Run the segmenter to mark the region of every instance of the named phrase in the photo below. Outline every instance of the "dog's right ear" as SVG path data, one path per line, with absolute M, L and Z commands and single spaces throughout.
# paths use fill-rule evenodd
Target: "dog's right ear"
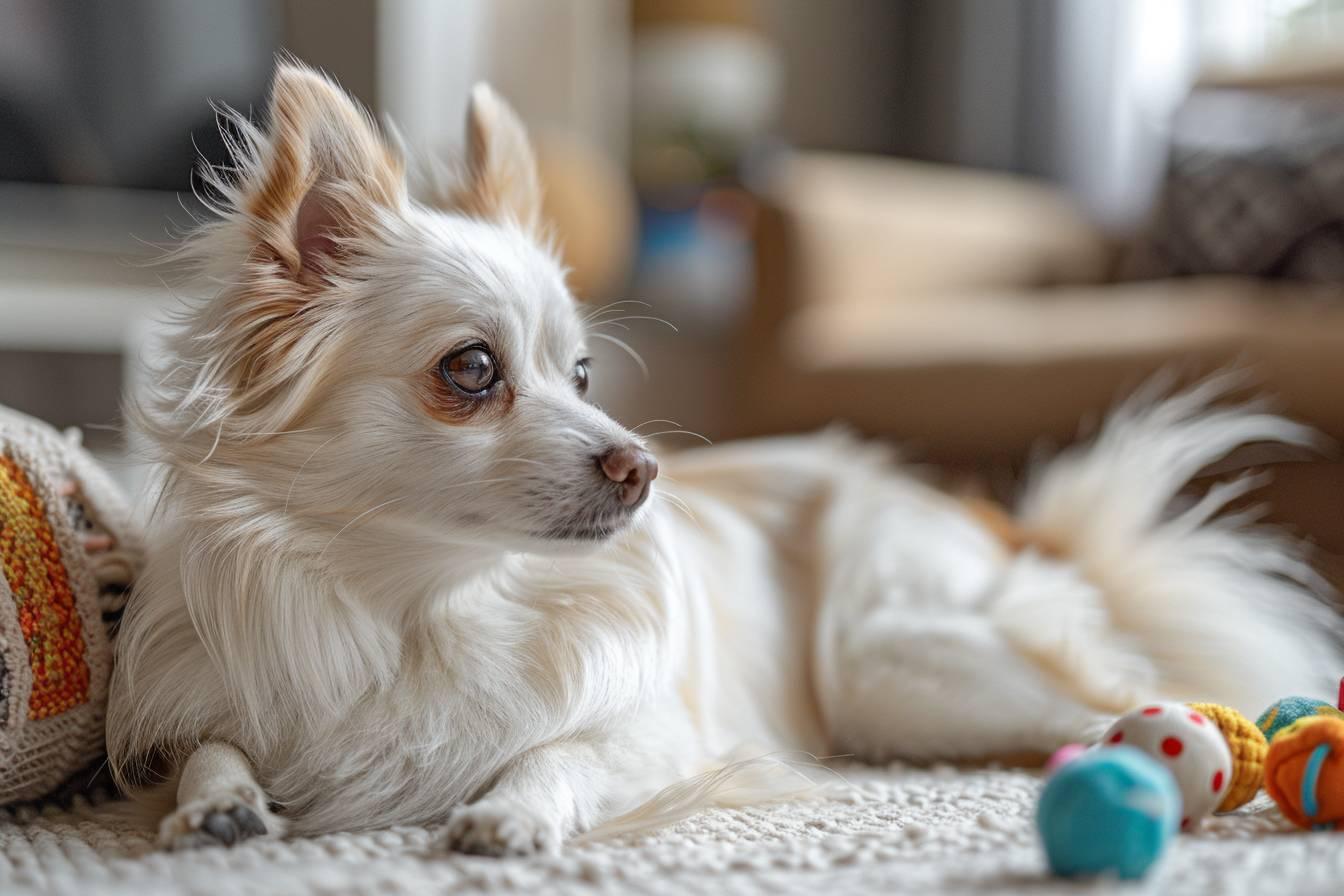
M 294 385 L 319 376 L 323 367 L 316 362 L 323 342 L 322 309 L 331 282 L 360 250 L 363 237 L 370 234 L 376 220 L 407 203 L 402 159 L 388 149 L 368 115 L 333 82 L 302 65 L 283 61 L 276 70 L 265 133 L 244 127 L 245 144 L 239 148 L 240 180 L 228 186 L 235 220 L 245 229 L 250 251 L 235 285 L 220 306 L 222 315 L 212 348 L 232 389 L 232 412 L 244 417 L 271 408 L 279 416 L 258 424 L 266 431 L 281 431 L 308 390 Z
M 345 254 L 379 207 L 396 208 L 405 202 L 404 163 L 384 142 L 367 113 L 331 81 L 305 66 L 287 62 L 278 65 L 271 94 L 267 139 L 252 177 L 244 184 L 243 207 L 257 237 L 281 261 L 291 277 L 307 281 L 323 275 Z

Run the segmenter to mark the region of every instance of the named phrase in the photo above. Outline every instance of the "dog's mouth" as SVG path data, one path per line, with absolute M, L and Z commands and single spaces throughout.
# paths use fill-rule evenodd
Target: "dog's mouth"
M 606 514 L 580 517 L 559 522 L 533 533 L 534 537 L 551 542 L 596 543 L 604 541 L 626 528 L 637 515 L 635 510 L 614 515 Z
M 526 534 L 537 541 L 555 544 L 596 544 L 607 540 L 626 529 L 640 517 L 652 496 L 647 484 L 639 501 L 627 504 L 620 500 L 617 493 L 600 492 L 586 496 L 569 514 L 538 518 Z
M 568 541 L 597 542 L 605 540 L 615 533 L 618 527 L 612 526 L 572 526 L 557 529 L 547 533 L 544 537 L 549 540 Z
M 604 541 L 626 526 L 630 519 L 628 514 L 615 519 L 600 518 L 574 519 L 555 524 L 533 534 L 546 541 L 596 542 Z

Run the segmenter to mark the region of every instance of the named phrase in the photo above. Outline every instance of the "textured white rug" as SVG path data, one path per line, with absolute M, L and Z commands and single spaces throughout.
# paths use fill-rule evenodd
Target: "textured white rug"
M 655 834 L 568 847 L 561 856 L 502 860 L 443 855 L 434 850 L 435 831 L 415 827 L 281 842 L 253 841 L 232 850 L 212 849 L 177 854 L 154 851 L 149 833 L 125 828 L 97 809 L 43 817 L 21 824 L 0 820 L 0 894 L 236 894 L 446 893 L 450 892 L 800 894 L 831 896 L 847 893 L 1064 893 L 1111 891 L 1187 894 L 1338 894 L 1344 891 L 1344 835 L 1295 831 L 1263 797 L 1241 812 L 1212 820 L 1201 834 L 1181 836 L 1156 871 L 1140 885 L 1062 882 L 1047 877 L 1031 819 L 1040 782 L 1036 773 L 1007 770 L 914 769 L 896 765 L 886 769 L 841 768 L 846 783 L 831 786 L 817 799 L 744 811 L 711 811 Z

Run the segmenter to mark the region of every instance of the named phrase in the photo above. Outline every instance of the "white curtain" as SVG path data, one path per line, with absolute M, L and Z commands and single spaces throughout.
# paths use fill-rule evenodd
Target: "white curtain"
M 1189 0 L 1064 0 L 1058 4 L 1053 32 L 1056 63 L 1048 120 L 1053 123 L 1051 142 L 1044 161 L 1045 172 L 1066 186 L 1099 222 L 1122 229 L 1136 223 L 1150 206 L 1167 155 L 1170 117 L 1196 77 L 1199 58 L 1196 8 Z
M 628 10 L 623 0 L 381 0 L 379 8 L 379 106 L 394 120 L 412 145 L 439 146 L 458 141 L 468 90 L 475 81 L 488 80 L 509 99 L 530 126 L 578 134 L 616 159 L 624 158 L 628 139 L 627 98 Z
M 1252 69 L 1286 52 L 1296 57 L 1326 48 L 1337 54 L 1344 43 L 1344 0 L 1054 0 L 1050 4 L 1055 67 L 1049 84 L 1037 84 L 1038 89 L 1051 90 L 1051 147 L 1041 160 L 1040 171 L 1066 185 L 1098 220 L 1122 228 L 1132 225 L 1149 209 L 1166 158 L 1172 114 L 1204 68 Z

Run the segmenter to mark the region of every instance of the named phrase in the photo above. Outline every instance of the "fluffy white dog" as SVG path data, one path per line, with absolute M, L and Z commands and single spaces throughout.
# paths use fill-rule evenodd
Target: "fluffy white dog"
M 318 74 L 289 63 L 278 70 L 266 131 L 234 119 L 236 173 L 218 178 L 222 213 L 185 247 L 219 291 L 186 312 L 155 396 L 137 416 L 166 467 L 149 568 L 124 618 L 109 719 L 109 753 L 124 783 L 176 795 L 160 834 L 172 846 L 447 820 L 448 847 L 493 855 L 549 849 L 594 826 L 653 824 L 703 804 L 745 799 L 794 782 L 788 768 L 750 759 L 784 750 L 932 760 L 1051 750 L 1145 699 L 1199 697 L 1255 711 L 1286 692 L 1328 693 L 1342 663 L 1333 614 L 1313 596 L 1314 578 L 1290 542 L 1218 511 L 1257 482 L 1238 478 L 1176 508 L 1172 502 L 1192 475 L 1245 441 L 1308 442 L 1303 428 L 1250 408 L 1216 409 L 1217 381 L 1176 397 L 1138 396 L 1115 414 L 1094 442 L 1038 470 L 1011 518 L 987 516 L 899 471 L 878 450 L 834 434 L 730 445 L 667 458 L 665 479 L 644 442 L 583 399 L 589 376 L 584 318 L 542 233 L 539 184 L 526 134 L 511 110 L 484 86 L 471 94 L 465 157 L 453 187 L 426 204 L 409 198 L 402 157 L 345 94 Z

